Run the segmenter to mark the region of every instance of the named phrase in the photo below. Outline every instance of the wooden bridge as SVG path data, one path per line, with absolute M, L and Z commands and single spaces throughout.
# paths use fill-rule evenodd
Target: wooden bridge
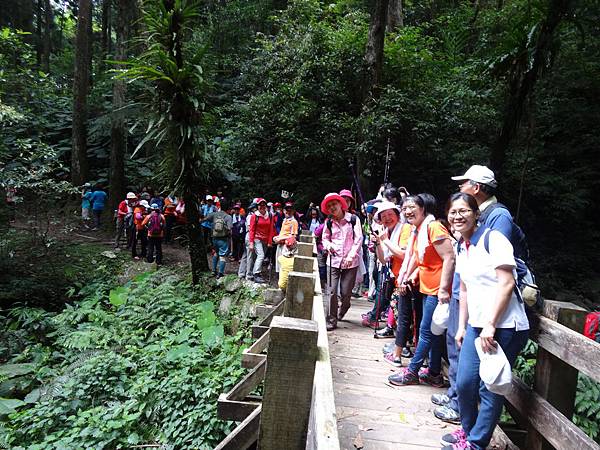
M 457 428 L 434 418 L 430 395 L 441 390 L 425 386 L 395 387 L 387 383 L 387 378 L 395 369 L 383 361 L 382 345 L 390 341 L 373 339 L 371 330 L 360 326 L 360 313 L 369 309 L 370 303 L 360 299 L 353 299 L 353 306 L 337 330 L 327 335 L 322 295 L 312 236 L 302 235 L 284 300 L 276 289 L 265 290 L 264 319 L 253 327 L 254 344 L 243 353 L 242 365 L 250 371 L 231 391 L 220 396 L 218 407 L 219 417 L 240 423 L 215 449 L 220 450 L 242 450 L 250 448 L 265 450 L 376 450 L 440 449 L 440 436 Z M 507 398 L 506 407 L 516 424 L 503 429 L 497 427 L 490 449 L 523 450 L 600 450 L 600 446 L 586 435 L 571 421 L 579 371 L 600 382 L 600 345 L 579 333 L 583 328 L 584 310 L 572 304 L 547 300 L 544 311 L 532 334 L 539 346 L 533 390 L 517 378 L 513 378 L 513 391 Z M 255 395 L 261 385 L 263 396 Z

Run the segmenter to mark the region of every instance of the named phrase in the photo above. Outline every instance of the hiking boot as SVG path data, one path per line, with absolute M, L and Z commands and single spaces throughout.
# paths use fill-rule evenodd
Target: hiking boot
M 350 308 L 351 305 L 346 305 L 348 306 L 342 305 L 338 314 L 338 319 L 339 321 L 343 320 L 344 317 L 347 312 Z
M 254 282 L 258 284 L 263 284 L 267 282 L 259 275 L 255 275 L 254 278 Z
M 378 339 L 390 338 L 394 338 L 394 330 L 387 326 L 385 328 L 381 330 L 376 332 L 374 337 Z
M 222 273 L 217 273 L 216 276 L 217 279 L 223 278 L 225 275 Z
M 404 347 L 402 350 L 401 356 L 405 358 L 411 358 L 414 356 L 412 351 L 411 351 L 409 347 Z
M 399 386 L 416 385 L 420 384 L 418 375 L 413 373 L 407 367 L 399 372 L 388 377 L 388 381 L 393 385 Z
M 371 328 L 375 329 L 379 329 L 383 327 L 385 324 L 385 322 L 373 320 L 369 318 L 366 318 L 362 320 L 362 326 Z
M 430 386 L 440 388 L 445 387 L 445 383 L 443 375 L 441 373 L 435 376 L 430 375 L 428 371 L 423 373 L 422 374 L 420 370 L 419 377 L 420 382 L 430 385 Z
M 390 343 L 384 345 L 383 348 L 383 352 L 384 354 L 393 352 L 395 347 L 395 343 L 394 342 L 390 342 Z
M 251 276 L 247 276 L 245 277 L 247 281 L 254 281 L 254 277 L 250 275 Z
M 460 416 L 458 412 L 446 405 L 442 405 L 434 409 L 434 416 L 440 420 L 451 423 L 456 424 L 460 424 Z
M 442 450 L 469 450 L 473 448 L 468 442 L 469 441 L 463 441 L 455 444 L 447 445 L 443 447 L 442 446 Z
M 337 327 L 337 321 L 331 320 L 327 320 L 326 325 L 327 332 L 328 331 L 332 331 L 336 329 Z
M 384 355 L 384 361 L 396 367 L 402 367 L 402 362 L 400 357 L 395 357 L 393 353 L 388 353 Z
M 466 442 L 467 436 L 462 428 L 458 428 L 458 429 L 451 433 L 447 434 L 442 437 L 440 441 L 442 445 L 451 445 L 456 444 L 460 442 Z
M 451 400 L 448 396 L 447 394 L 433 394 L 431 397 L 431 402 L 436 405 L 441 406 L 445 406 L 449 404 Z

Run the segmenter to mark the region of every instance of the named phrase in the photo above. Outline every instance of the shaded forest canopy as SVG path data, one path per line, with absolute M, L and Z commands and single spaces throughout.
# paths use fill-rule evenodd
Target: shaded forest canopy
M 323 194 L 352 184 L 349 161 L 356 165 L 365 195 L 372 195 L 383 180 L 386 150 L 392 153 L 389 180 L 414 192 L 431 191 L 442 204 L 456 187 L 449 179 L 475 163 L 491 164 L 497 171 L 501 200 L 508 205 L 527 234 L 545 296 L 597 302 L 600 285 L 596 272 L 599 248 L 596 225 L 600 166 L 600 4 L 591 0 L 571 0 L 386 1 L 244 0 L 177 2 L 154 0 L 5 0 L 0 15 L 0 178 L 4 187 L 15 185 L 28 201 L 49 209 L 76 199 L 74 187 L 85 181 L 109 184 L 112 202 L 118 201 L 128 188 L 147 184 L 183 191 L 185 185 L 224 187 L 231 198 L 274 197 L 283 189 L 294 193 L 299 205 L 320 200 Z M 150 33 L 151 27 L 170 26 L 168 12 L 179 6 L 184 11 L 178 43 Z M 175 61 L 178 76 L 169 76 L 166 61 Z M 178 176 L 185 168 L 189 178 Z

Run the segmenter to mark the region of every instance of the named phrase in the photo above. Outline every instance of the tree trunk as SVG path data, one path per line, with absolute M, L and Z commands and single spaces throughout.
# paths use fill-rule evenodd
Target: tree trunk
M 101 58 L 103 62 L 109 53 L 109 42 L 111 38 L 110 32 L 111 10 L 111 0 L 104 0 L 102 3 L 102 12 L 101 35 L 101 53 L 102 51 Z M 119 4 L 121 0 L 118 0 L 117 6 L 119 10 L 118 13 L 117 22 L 120 21 L 121 8 Z M 118 40 L 119 27 L 121 26 L 117 23 L 117 40 Z M 118 52 L 118 42 L 116 51 Z
M 125 171 L 124 162 L 127 146 L 127 135 L 125 119 L 123 108 L 126 102 L 127 86 L 126 82 L 121 79 L 115 79 L 113 83 L 113 107 L 111 121 L 111 146 L 109 180 L 110 180 L 109 195 L 111 206 L 111 210 L 113 210 L 125 193 Z M 128 53 L 129 32 L 131 23 L 130 19 L 132 10 L 135 6 L 131 0 L 117 0 L 117 18 L 115 56 L 114 60 L 121 61 L 126 61 Z M 103 6 L 109 2 L 105 0 Z
M 50 56 L 52 48 L 51 47 L 51 27 L 53 18 L 50 0 L 44 0 L 44 36 L 43 41 L 42 64 L 42 70 L 49 74 L 50 68 Z
M 91 0 L 79 0 L 78 19 L 75 44 L 75 63 L 73 91 L 73 116 L 72 135 L 73 139 L 71 161 L 71 178 L 74 185 L 80 186 L 88 179 L 87 145 L 87 98 L 89 85 L 90 71 L 90 34 Z
M 504 113 L 504 119 L 500 134 L 492 150 L 490 158 L 490 166 L 495 172 L 497 177 L 502 172 L 508 148 L 519 127 L 524 114 L 528 98 L 533 94 L 534 88 L 548 58 L 548 54 L 551 50 L 554 33 L 569 11 L 572 0 L 552 0 L 546 17 L 542 22 L 533 52 L 533 60 L 529 67 L 529 60 L 522 60 L 516 66 L 511 75 L 508 98 Z
M 200 281 L 201 273 L 209 271 L 208 261 L 203 239 L 201 234 L 199 206 L 195 193 L 200 183 L 195 171 L 196 162 L 193 150 L 194 144 L 189 136 L 180 137 L 179 129 L 174 129 L 171 145 L 177 146 L 177 163 L 175 167 L 175 177 L 179 172 L 181 167 L 185 168 L 182 173 L 182 191 L 185 204 L 185 211 L 187 223 L 188 247 L 190 258 L 193 284 L 197 285 Z M 167 92 L 167 98 L 171 98 L 171 105 L 170 110 L 173 121 L 179 126 L 191 127 L 197 124 L 200 119 L 183 86 L 178 84 L 173 87 L 172 92 Z M 173 14 L 170 24 L 170 31 L 167 43 L 170 57 L 175 63 L 178 69 L 184 69 L 183 40 L 184 28 L 179 15 Z M 172 11 L 175 7 L 174 0 L 164 0 L 165 9 Z
M 363 87 L 363 97 L 366 103 L 372 98 L 378 97 L 378 90 L 381 80 L 381 76 L 383 65 L 383 57 L 385 33 L 385 29 L 389 0 L 375 0 L 375 4 L 372 12 L 364 60 L 365 61 L 366 71 Z
M 402 0 L 389 0 L 387 15 L 387 31 L 393 31 L 404 26 L 403 9 Z
M 36 63 L 38 68 L 42 68 L 42 54 L 43 50 L 42 23 L 43 22 L 42 15 L 43 8 L 42 7 L 42 2 L 45 0 L 37 0 L 36 9 L 36 46 L 35 44 L 36 52 Z

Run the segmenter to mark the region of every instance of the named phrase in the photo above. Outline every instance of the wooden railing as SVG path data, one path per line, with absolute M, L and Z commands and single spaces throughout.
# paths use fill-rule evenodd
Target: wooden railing
M 220 418 L 241 423 L 217 446 L 216 450 L 242 450 L 256 446 L 262 450 L 310 450 L 314 449 L 339 450 L 332 375 L 321 288 L 317 262 L 313 256 L 314 244 L 312 236 L 300 235 L 299 253 L 294 260 L 294 270 L 290 273 L 285 298 L 279 296 L 279 290 L 268 289 L 264 292 L 266 316 L 252 330 L 253 337 L 257 339 L 243 354 L 242 366 L 251 370 L 230 392 L 221 395 L 218 402 L 218 413 Z M 252 395 L 263 381 L 263 396 Z
M 495 436 L 496 441 L 504 444 L 504 448 L 513 450 L 520 448 L 529 450 L 554 449 L 600 450 L 600 446 L 572 422 L 579 371 L 600 383 L 600 344 L 581 334 L 586 313 L 583 309 L 571 303 L 546 300 L 543 312 L 539 319 L 539 324 L 534 324 L 531 333 L 531 338 L 538 343 L 538 350 L 533 389 L 531 389 L 517 377 L 513 377 L 513 390 L 506 398 L 507 409 L 523 433 L 515 433 L 519 446 L 514 443 L 499 429 Z

